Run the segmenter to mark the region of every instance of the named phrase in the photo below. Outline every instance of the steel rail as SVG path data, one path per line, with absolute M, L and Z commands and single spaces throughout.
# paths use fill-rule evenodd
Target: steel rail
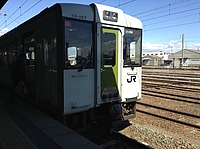
M 171 89 L 180 90 L 181 89 L 183 91 L 198 92 L 200 92 L 200 88 L 198 89 L 199 88 L 185 87 L 180 87 L 176 85 L 173 85 L 169 84 L 171 85 L 163 84 L 152 83 L 154 82 L 150 83 L 148 83 L 143 81 L 142 84 L 142 85 L 146 86 L 155 87 L 162 88 Z
M 182 102 L 196 104 L 200 104 L 199 102 L 191 101 L 181 99 L 171 98 L 173 97 L 168 97 L 160 95 L 151 94 L 149 93 L 144 93 L 144 92 L 141 94 L 145 95 L 157 97 L 164 98 L 170 100 L 181 101 Z
M 148 70 L 151 69 L 155 69 L 168 70 L 173 70 L 186 71 L 193 71 L 191 70 L 196 71 L 200 71 L 200 69 L 199 68 L 193 69 L 195 68 L 171 68 L 157 67 L 150 67 L 142 66 L 142 69 L 146 70 L 144 69 Z
M 200 74 L 188 74 L 184 73 L 186 74 L 178 73 L 171 73 L 157 72 L 143 72 L 143 75 L 144 77 L 149 76 L 155 76 L 153 77 L 159 76 L 163 77 L 166 76 L 167 78 L 167 76 L 182 77 L 188 77 L 196 79 L 199 79 L 200 78 Z
M 189 126 L 200 129 L 200 125 L 197 125 L 189 123 L 175 119 L 164 116 L 149 112 L 137 109 L 136 111 L 139 112 L 150 115 L 160 118 L 175 122 L 181 124 Z
M 187 84 L 192 85 L 199 86 L 200 85 L 200 81 L 198 82 L 191 81 L 193 82 L 189 81 L 177 80 L 171 80 L 168 78 L 165 79 L 159 78 L 154 79 L 156 78 L 142 78 L 142 80 L 147 81 L 160 82 L 164 82 L 176 84 L 184 84 L 189 85 Z
M 179 114 L 188 116 L 196 118 L 200 118 L 200 115 L 196 115 L 189 113 L 179 111 L 175 110 L 162 107 L 153 105 L 140 102 L 137 102 L 137 104 L 138 104 L 150 107 L 162 110 L 171 112 Z
M 171 93 L 166 93 L 155 91 L 144 89 L 141 90 L 144 91 L 153 93 L 165 95 L 178 97 L 183 98 L 194 100 L 200 101 L 200 98 L 192 97 L 180 95 L 170 94 Z M 200 104 L 200 102 L 196 102 L 199 104 Z M 168 98 L 168 97 L 167 96 L 167 98 Z M 190 101 L 189 100 L 189 102 L 190 102 Z
M 173 75 L 169 75 L 163 74 L 164 75 L 160 74 L 152 75 L 147 74 L 143 74 L 142 77 L 145 78 L 157 78 L 164 79 L 168 79 L 168 77 L 172 77 L 172 76 L 174 77 L 169 79 L 178 80 L 183 80 L 183 81 L 187 80 L 185 81 L 190 80 L 198 82 L 200 81 L 200 75 L 198 78 L 193 76 L 184 76 L 178 75 L 180 76 L 175 76 L 172 74 Z

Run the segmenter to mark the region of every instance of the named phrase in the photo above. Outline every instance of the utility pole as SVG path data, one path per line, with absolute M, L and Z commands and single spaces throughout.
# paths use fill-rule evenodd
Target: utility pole
M 184 59 L 184 34 L 182 34 L 182 56 L 181 67 L 183 67 L 184 61 L 183 63 Z

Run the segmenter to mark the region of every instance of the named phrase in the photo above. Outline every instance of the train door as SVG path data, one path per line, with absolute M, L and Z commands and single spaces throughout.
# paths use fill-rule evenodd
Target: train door
M 102 30 L 102 42 L 101 61 L 101 96 L 102 100 L 114 100 L 119 99 L 119 74 L 119 62 L 118 58 L 119 46 L 119 39 L 120 31 L 116 29 L 104 28 Z
M 40 51 L 40 61 L 38 61 L 38 63 L 40 67 L 38 70 L 38 83 L 39 83 L 37 91 L 38 97 L 51 104 L 57 106 L 57 58 L 56 41 L 54 36 L 47 31 L 43 31 L 40 35 L 41 35 L 41 43 L 42 43 Z
M 36 58 L 37 56 L 39 60 L 37 62 L 37 71 L 36 78 L 37 82 L 36 87 L 36 99 L 40 100 L 49 101 L 49 77 L 48 73 L 49 67 L 48 69 L 49 63 L 48 65 L 49 61 L 48 51 L 49 47 L 49 41 L 48 37 L 49 35 L 47 31 L 40 31 L 40 36 L 38 38 L 37 49 L 38 47 L 37 52 Z
M 49 80 L 48 78 L 49 84 L 49 102 L 54 105 L 57 106 L 58 102 L 57 97 L 57 77 L 58 73 L 57 68 L 57 55 L 56 42 L 56 38 L 52 36 L 50 36 L 48 52 L 49 59 L 48 62 L 48 75 L 47 73 Z

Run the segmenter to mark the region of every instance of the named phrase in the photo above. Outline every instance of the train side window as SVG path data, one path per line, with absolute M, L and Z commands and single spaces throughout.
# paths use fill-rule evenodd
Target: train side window
M 107 67 L 111 67 L 115 66 L 115 62 L 116 48 L 116 35 L 113 33 L 103 33 L 103 54 L 102 52 L 103 56 L 103 65 Z
M 35 56 L 34 47 L 29 47 L 26 51 L 26 63 L 29 65 L 34 65 L 35 63 Z
M 30 32 L 32 33 L 27 33 L 29 34 L 25 35 L 24 42 L 24 47 L 26 58 L 26 65 L 35 65 L 35 50 L 34 46 L 35 40 L 33 32 Z
M 47 66 L 48 64 L 49 52 L 48 54 L 49 49 L 48 40 L 45 38 L 43 38 L 43 46 L 44 60 L 44 65 Z

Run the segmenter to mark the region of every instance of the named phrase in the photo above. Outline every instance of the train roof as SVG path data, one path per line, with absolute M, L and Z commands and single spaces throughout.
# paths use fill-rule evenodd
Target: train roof
M 142 29 L 142 22 L 138 19 L 129 15 L 126 14 L 120 9 L 109 6 L 98 4 L 93 3 L 89 5 L 80 4 L 66 3 L 59 3 L 59 4 L 62 10 L 62 15 L 65 17 L 71 17 L 75 19 L 83 20 L 94 21 L 94 20 L 99 23 L 109 24 L 121 26 L 131 27 L 138 28 Z M 117 17 L 117 21 L 105 20 L 104 15 L 103 15 L 105 11 L 115 13 L 117 13 L 118 19 Z M 95 10 L 95 14 L 94 12 Z
M 6 4 L 7 0 L 0 0 L 0 9 Z
M 35 16 L 25 22 L 21 24 L 11 31 L 5 34 L 10 34 L 11 32 L 17 28 L 18 28 L 24 24 L 30 23 L 35 21 L 36 19 L 37 21 L 38 16 L 42 16 L 50 11 L 60 8 L 62 12 L 62 16 L 66 17 L 70 17 L 70 18 L 82 20 L 93 21 L 95 20 L 98 23 L 110 24 L 118 26 L 121 26 L 130 27 L 142 29 L 142 22 L 138 19 L 129 15 L 126 14 L 120 9 L 109 6 L 98 4 L 93 3 L 89 5 L 82 4 L 68 3 L 57 3 L 52 6 L 48 8 L 48 7 Z M 116 12 L 118 15 L 118 20 L 116 21 L 105 20 L 103 16 L 104 11 Z M 94 12 L 95 10 L 95 14 Z
M 121 9 L 115 8 L 113 7 L 100 4 L 93 4 L 91 5 L 95 5 L 97 9 L 96 8 L 97 13 L 95 14 L 99 15 L 95 17 L 99 20 L 97 20 L 95 21 L 103 23 L 108 24 L 118 25 L 126 27 L 130 27 L 142 29 L 142 22 L 138 19 L 134 17 L 124 13 Z M 102 14 L 103 14 L 104 11 L 116 12 L 118 14 L 118 18 L 117 22 L 113 21 L 112 23 L 112 21 L 108 21 L 104 19 Z

